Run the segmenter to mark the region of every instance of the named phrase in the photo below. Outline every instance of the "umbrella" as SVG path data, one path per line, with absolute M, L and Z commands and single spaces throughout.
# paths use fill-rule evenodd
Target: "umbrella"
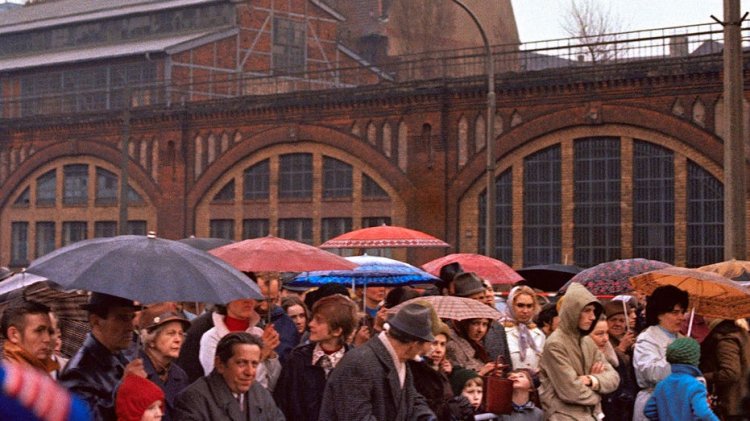
M 469 253 L 455 253 L 439 258 L 422 265 L 423 270 L 435 275 L 439 275 L 440 268 L 448 264 L 456 262 L 459 263 L 462 269 L 467 272 L 473 272 L 482 278 L 488 280 L 492 285 L 507 284 L 513 284 L 516 282 L 524 280 L 524 278 L 502 261 L 489 257 L 477 254 Z
M 147 236 L 128 235 L 79 241 L 54 251 L 33 261 L 27 272 L 46 277 L 66 289 L 80 289 L 104 293 L 139 301 L 145 304 L 164 301 L 195 301 L 215 303 L 224 303 L 241 298 L 264 299 L 258 286 L 245 275 L 221 260 L 207 253 L 176 241 L 157 238 L 152 233 Z
M 305 286 L 310 287 L 333 283 L 354 287 L 359 286 L 399 286 L 415 284 L 437 282 L 438 278 L 416 267 L 400 261 L 384 257 L 364 255 L 348 257 L 346 259 L 358 265 L 354 269 L 341 271 L 318 271 L 304 272 L 297 275 L 289 284 L 293 286 Z
M 544 264 L 523 268 L 515 271 L 525 279 L 525 284 L 533 288 L 540 289 L 544 291 L 556 291 L 577 274 L 584 269 L 574 265 L 554 264 Z
M 639 258 L 632 258 L 612 261 L 603 263 L 584 270 L 573 277 L 559 290 L 558 294 L 563 295 L 570 284 L 574 282 L 582 284 L 585 287 L 594 295 L 618 295 L 626 293 L 633 290 L 629 281 L 630 277 L 646 272 L 671 266 L 666 263 L 658 261 Z
M 234 243 L 234 241 L 226 239 L 221 238 L 203 237 L 197 237 L 193 236 L 186 238 L 177 241 L 200 250 L 206 251 L 226 245 Z
M 732 259 L 732 260 L 717 263 L 700 267 L 697 269 L 704 271 L 712 272 L 741 283 L 746 283 L 750 281 L 750 261 L 745 261 Z
M 750 317 L 750 291 L 738 285 L 729 279 L 717 274 L 696 269 L 689 269 L 674 267 L 669 267 L 642 274 L 631 278 L 633 288 L 650 295 L 657 287 L 665 285 L 672 285 L 687 292 L 690 298 L 690 307 L 698 314 L 709 317 L 727 319 L 736 319 Z
M 346 270 L 356 268 L 356 264 L 330 252 L 305 244 L 272 236 L 267 236 L 260 238 L 250 239 L 213 249 L 209 253 L 227 262 L 239 270 L 246 272 L 299 272 L 317 270 Z
M 382 225 L 380 226 L 360 229 L 349 232 L 336 237 L 325 242 L 319 247 L 326 248 L 389 248 L 412 247 L 449 247 L 449 244 L 433 236 L 420 231 L 415 230 L 402 227 Z
M 398 312 L 400 308 L 411 303 L 425 301 L 431 304 L 435 310 L 439 318 L 444 319 L 461 320 L 477 318 L 485 318 L 493 320 L 497 320 L 501 317 L 501 313 L 489 306 L 476 300 L 467 298 L 452 296 L 426 296 L 424 297 L 419 297 L 408 300 L 388 310 L 388 314 L 394 314 Z

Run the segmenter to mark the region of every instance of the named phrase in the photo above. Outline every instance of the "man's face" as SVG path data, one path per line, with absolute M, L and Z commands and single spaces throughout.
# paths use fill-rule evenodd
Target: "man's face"
M 587 304 L 580 313 L 578 326 L 580 330 L 584 331 L 588 331 L 591 327 L 596 318 L 595 309 L 594 304 Z
M 222 375 L 228 387 L 232 393 L 243 393 L 249 390 L 255 379 L 257 368 L 260 363 L 260 358 L 261 350 L 257 345 L 251 344 L 235 344 L 233 347 L 233 355 L 225 364 L 218 358 L 215 359 L 215 366 L 218 373 Z
M 379 286 L 381 287 L 366 287 L 365 297 L 367 302 L 368 307 L 373 308 L 379 304 L 385 297 L 385 287 Z
M 322 343 L 323 342 L 331 342 L 335 339 L 337 342 L 342 333 L 342 329 L 338 328 L 335 332 L 331 331 L 329 323 L 323 315 L 319 313 L 315 313 L 309 324 L 310 334 L 309 340 L 312 342 Z
M 128 348 L 132 342 L 134 325 L 135 309 L 128 307 L 118 307 L 110 308 L 106 318 L 102 318 L 96 315 L 92 315 L 92 329 L 97 339 L 107 348 L 112 352 L 117 352 Z
M 255 311 L 257 304 L 256 300 L 252 299 L 241 299 L 232 301 L 227 304 L 227 315 L 235 319 L 244 320 L 250 320 Z
M 279 287 L 279 279 L 273 279 L 267 280 L 261 279 L 258 283 L 261 292 L 267 300 L 258 302 L 256 306 L 256 311 L 261 314 L 267 314 L 272 305 L 276 305 L 278 303 L 280 294 Z
M 607 321 L 609 330 L 608 333 L 615 338 L 619 338 L 626 333 L 626 330 L 628 322 L 627 317 L 623 314 L 617 314 L 608 318 Z
M 525 324 L 528 324 L 531 320 L 534 314 L 534 298 L 527 294 L 520 294 L 514 297 L 513 308 L 514 313 L 516 317 L 517 322 Z
M 48 314 L 26 314 L 24 317 L 24 326 L 20 329 L 14 327 L 8 328 L 9 340 L 37 358 L 44 359 L 50 355 L 51 331 L 51 323 Z

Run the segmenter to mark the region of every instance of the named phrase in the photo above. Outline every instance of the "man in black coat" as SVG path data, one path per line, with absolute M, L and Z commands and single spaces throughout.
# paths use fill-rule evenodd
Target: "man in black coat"
M 62 385 L 86 401 L 91 411 L 94 420 L 99 421 L 115 420 L 114 401 L 114 393 L 116 386 L 127 372 L 146 377 L 142 359 L 130 361 L 123 352 L 131 346 L 133 335 L 135 311 L 137 308 L 131 300 L 100 293 L 93 293 L 88 304 L 83 306 L 89 313 L 89 321 L 92 331 L 87 335 L 83 345 L 68 363 L 59 380 Z
M 325 388 L 319 419 L 329 421 L 365 420 L 370 421 L 421 421 L 436 420 L 434 413 L 430 410 L 423 396 L 414 389 L 412 374 L 405 363 L 418 355 L 426 353 L 433 339 L 432 331 L 431 310 L 418 304 L 411 304 L 404 307 L 395 315 L 388 320 L 388 329 L 361 346 L 347 353 L 331 373 Z
M 284 415 L 276 406 L 269 392 L 255 381 L 255 373 L 260 360 L 262 344 L 260 338 L 245 332 L 232 332 L 223 337 L 217 345 L 214 370 L 208 375 L 199 379 L 178 395 L 175 404 L 174 419 L 185 421 L 227 420 L 232 421 L 285 421 Z

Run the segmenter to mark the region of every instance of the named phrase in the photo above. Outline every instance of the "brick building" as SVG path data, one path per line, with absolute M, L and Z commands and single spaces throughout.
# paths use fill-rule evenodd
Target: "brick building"
M 0 264 L 19 266 L 62 245 L 85 238 L 117 233 L 122 141 L 127 137 L 128 232 L 153 230 L 163 237 L 210 236 L 240 239 L 272 234 L 316 244 L 351 229 L 388 223 L 424 230 L 450 242 L 452 251 L 483 252 L 485 88 L 482 50 L 460 50 L 390 59 L 376 66 L 334 36 L 347 17 L 323 1 L 272 1 L 260 2 L 177 0 L 160 2 L 159 14 L 143 9 L 147 3 L 134 0 L 119 2 L 111 25 L 103 23 L 91 30 L 116 32 L 117 42 L 69 50 L 44 52 L 58 39 L 48 18 L 30 17 L 20 26 L 0 25 L 0 83 L 2 95 L 0 130 Z M 563 261 L 588 266 L 607 260 L 639 256 L 692 266 L 721 260 L 723 245 L 721 107 L 721 59 L 705 36 L 720 37 L 720 28 L 687 29 L 654 42 L 662 46 L 677 38 L 686 48 L 663 49 L 641 56 L 629 50 L 619 62 L 590 63 L 571 47 L 527 46 L 521 50 L 502 45 L 493 49 L 499 66 L 495 128 L 497 244 L 494 255 L 516 267 Z M 5 33 L 27 41 L 34 54 L 2 53 Z M 398 250 L 395 255 L 419 264 L 447 250 Z M 210 8 L 191 28 L 176 27 L 193 7 Z M 298 21 L 305 21 L 303 59 L 297 53 Z M 91 5 L 91 0 L 60 0 L 72 4 Z M 171 28 L 146 36 L 149 28 Z M 259 29 L 269 24 L 284 31 Z

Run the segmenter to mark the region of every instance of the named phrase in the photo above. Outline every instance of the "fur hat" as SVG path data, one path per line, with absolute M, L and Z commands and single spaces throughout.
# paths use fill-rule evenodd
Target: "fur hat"
M 115 412 L 119 421 L 140 421 L 146 409 L 156 401 L 162 401 L 163 406 L 165 395 L 161 388 L 152 382 L 146 379 L 136 375 L 130 374 L 124 378 L 117 392 L 115 403 Z
M 698 366 L 700 361 L 700 346 L 695 339 L 687 337 L 675 339 L 667 348 L 666 355 L 667 361 L 672 364 L 685 364 L 694 366 Z

